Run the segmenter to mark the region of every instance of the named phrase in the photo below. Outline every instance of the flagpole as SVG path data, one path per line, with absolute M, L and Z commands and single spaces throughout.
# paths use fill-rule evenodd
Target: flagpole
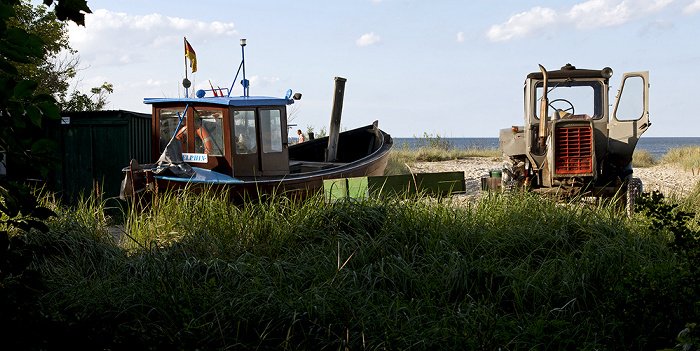
M 186 37 L 183 37 L 185 50 L 184 63 L 185 63 L 184 68 L 185 66 L 185 79 L 183 82 L 183 87 L 185 84 L 184 82 L 188 80 L 187 68 L 187 44 Z M 185 98 L 188 98 L 188 87 L 185 87 Z

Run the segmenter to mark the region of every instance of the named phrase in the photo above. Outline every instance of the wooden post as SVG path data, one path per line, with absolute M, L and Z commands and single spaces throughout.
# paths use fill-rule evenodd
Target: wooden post
M 337 151 L 340 129 L 342 109 L 346 79 L 341 77 L 335 77 L 335 92 L 333 104 L 329 134 L 329 138 L 326 159 L 327 162 L 334 162 L 337 158 Z

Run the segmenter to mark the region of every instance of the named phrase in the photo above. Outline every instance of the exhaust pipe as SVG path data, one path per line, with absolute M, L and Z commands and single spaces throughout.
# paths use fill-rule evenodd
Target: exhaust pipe
M 540 120 L 539 131 L 539 150 L 542 155 L 545 151 L 546 145 L 547 131 L 548 109 L 548 100 L 547 96 L 548 84 L 548 77 L 546 69 L 539 63 L 539 67 L 543 74 L 543 94 L 541 102 Z

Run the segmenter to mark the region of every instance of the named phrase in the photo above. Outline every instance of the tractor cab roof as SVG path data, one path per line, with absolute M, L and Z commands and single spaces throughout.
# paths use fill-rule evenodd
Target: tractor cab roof
M 584 78 L 601 78 L 608 79 L 612 74 L 612 69 L 607 67 L 600 70 L 578 69 L 569 63 L 568 63 L 559 70 L 549 71 L 547 73 L 548 79 L 562 79 L 575 78 L 579 79 Z M 543 73 L 539 71 L 528 74 L 527 79 L 543 79 Z

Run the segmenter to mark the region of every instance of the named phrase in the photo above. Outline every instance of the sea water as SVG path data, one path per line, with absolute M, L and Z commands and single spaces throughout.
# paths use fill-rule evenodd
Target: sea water
M 646 137 L 642 136 L 638 142 L 636 149 L 642 149 L 648 151 L 655 159 L 660 160 L 670 149 L 679 148 L 687 146 L 700 146 L 700 137 Z M 441 138 L 441 141 L 447 142 L 454 147 L 459 148 L 477 148 L 494 149 L 498 148 L 498 138 Z M 395 146 L 404 144 L 410 149 L 414 149 L 418 147 L 420 138 L 395 138 Z

